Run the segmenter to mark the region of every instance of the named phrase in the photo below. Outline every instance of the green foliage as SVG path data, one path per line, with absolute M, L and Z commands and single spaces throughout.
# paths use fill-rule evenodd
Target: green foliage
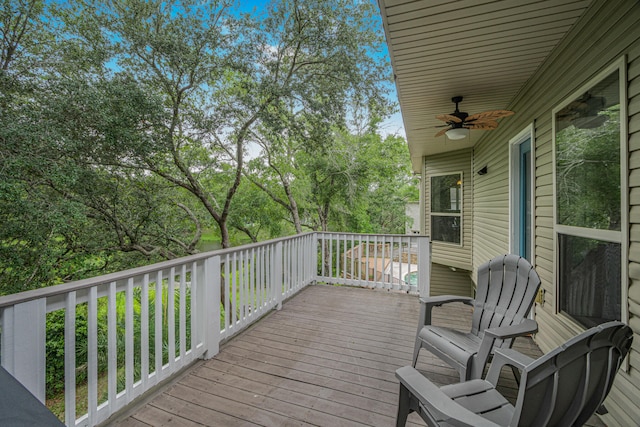
M 325 229 L 380 232 L 401 231 L 404 218 L 402 203 L 409 197 L 406 148 L 399 137 L 382 141 L 376 126 L 392 110 L 387 95 L 392 80 L 388 60 L 377 52 L 383 42 L 377 9 L 371 2 L 274 0 L 262 14 L 238 16 L 227 2 L 184 0 L 125 0 L 66 2 L 45 2 L 38 0 L 5 0 L 0 3 L 0 47 L 0 253 L 0 294 L 7 294 L 93 276 L 198 252 L 203 231 L 214 230 L 223 247 L 245 239 L 254 241 L 310 229 Z
M 46 343 L 46 389 L 47 397 L 51 398 L 64 391 L 64 332 L 65 310 L 59 310 L 47 314 Z M 76 305 L 76 384 L 81 384 L 87 381 L 88 333 L 88 305 L 85 303 Z M 116 296 L 116 339 L 118 375 L 118 390 L 123 390 L 125 385 L 125 373 L 123 368 L 125 364 L 126 326 L 125 320 L 126 312 L 126 295 L 120 291 Z M 97 306 L 97 335 L 98 375 L 108 372 L 108 298 L 99 298 Z M 141 350 L 142 346 L 141 319 L 142 292 L 140 288 L 135 288 L 133 303 L 133 343 L 134 365 L 134 381 L 141 379 Z M 180 292 L 177 288 L 174 293 L 175 339 L 176 353 L 180 348 L 180 334 L 179 327 L 180 305 L 184 305 L 186 317 L 185 346 L 189 348 L 191 340 L 191 303 L 190 288 L 186 288 L 185 301 L 180 301 Z M 155 325 L 156 291 L 154 286 L 149 289 L 148 305 L 149 339 L 149 367 L 152 372 L 155 368 L 155 344 L 156 330 Z M 168 300 L 168 290 L 166 282 L 162 288 L 162 337 L 163 365 L 168 362 Z
M 65 314 L 64 310 L 59 310 L 47 314 L 46 342 L 46 385 L 47 397 L 51 397 L 63 391 L 65 386 L 64 381 L 64 348 L 65 344 L 64 335 L 64 330 Z M 87 315 L 86 304 L 81 304 L 76 307 L 76 318 L 75 322 L 76 326 L 75 338 L 76 342 L 76 364 L 79 366 L 86 364 L 86 351 L 81 350 L 87 347 Z M 86 371 L 78 371 L 76 379 L 78 383 L 86 381 Z

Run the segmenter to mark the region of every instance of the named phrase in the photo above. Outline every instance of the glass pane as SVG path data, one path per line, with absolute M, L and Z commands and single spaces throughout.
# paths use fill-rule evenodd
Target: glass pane
M 557 220 L 558 224 L 597 229 L 614 230 L 621 230 L 620 173 L 620 122 L 619 75 L 617 70 L 555 114 L 556 134 L 556 174 Z
M 432 215 L 431 218 L 432 223 L 431 230 L 431 237 L 433 241 L 439 241 L 460 244 L 461 236 L 460 217 L 456 216 L 436 216 Z
M 573 236 L 558 234 L 560 257 L 559 283 L 560 287 L 560 309 L 570 315 L 585 327 L 589 327 L 609 321 L 621 319 L 621 248 L 620 244 Z
M 520 255 L 531 262 L 531 236 L 532 232 L 531 227 L 532 203 L 531 186 L 530 178 L 531 174 L 531 154 L 530 139 L 526 142 L 520 145 L 520 231 Z
M 454 174 L 450 175 L 444 175 L 431 177 L 431 213 L 460 213 L 461 209 L 461 174 Z

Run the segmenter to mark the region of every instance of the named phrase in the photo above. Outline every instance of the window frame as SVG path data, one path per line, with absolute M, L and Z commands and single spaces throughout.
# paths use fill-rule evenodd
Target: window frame
M 429 176 L 429 192 L 430 196 L 429 201 L 429 228 L 431 241 L 436 243 L 458 247 L 462 247 L 464 242 L 463 228 L 464 200 L 464 175 L 463 171 L 453 171 L 451 172 L 447 172 L 431 174 Z M 458 175 L 461 182 L 460 187 L 460 207 L 459 212 L 454 213 L 440 212 L 434 213 L 432 209 L 433 195 L 433 177 L 449 176 L 451 175 Z M 460 237 L 460 241 L 459 243 L 436 240 L 433 237 L 433 216 L 442 217 L 459 217 L 460 230 L 459 233 Z
M 520 158 L 519 154 L 520 146 L 526 139 L 530 139 L 531 165 L 531 170 L 529 176 L 529 189 L 532 200 L 532 207 L 529 219 L 531 225 L 532 233 L 529 248 L 531 258 L 530 262 L 535 266 L 536 248 L 535 240 L 536 216 L 535 211 L 536 189 L 535 177 L 536 171 L 536 165 L 535 128 L 534 123 L 531 123 L 509 140 L 509 246 L 511 253 L 516 253 L 519 251 L 520 239 L 520 218 L 513 215 L 515 208 L 520 202 L 521 193 L 520 186 Z
M 578 333 L 587 329 L 569 314 L 560 310 L 561 299 L 560 280 L 560 259 L 559 234 L 592 239 L 608 242 L 619 243 L 621 252 L 621 321 L 627 323 L 629 319 L 627 305 L 629 281 L 628 272 L 629 222 L 629 211 L 628 194 L 629 190 L 628 173 L 628 138 L 627 89 L 626 56 L 622 56 L 567 96 L 552 111 L 551 116 L 552 132 L 553 216 L 554 277 L 555 299 L 555 312 L 574 333 Z M 616 71 L 618 71 L 618 78 L 620 102 L 620 205 L 621 212 L 620 225 L 620 231 L 590 228 L 558 224 L 557 189 L 556 113 L 564 108 L 581 95 Z

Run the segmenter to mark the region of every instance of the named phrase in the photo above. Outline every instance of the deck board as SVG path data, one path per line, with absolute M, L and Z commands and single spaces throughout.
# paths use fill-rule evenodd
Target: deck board
M 109 425 L 130 426 L 152 425 L 157 426 L 196 425 L 221 426 L 394 426 L 397 407 L 398 382 L 395 377 L 395 370 L 411 363 L 419 306 L 418 298 L 402 293 L 334 286 L 316 285 L 305 289 L 285 303 L 280 311 L 275 311 L 224 344 L 217 356 L 210 360 L 198 362 L 177 379 L 146 399 L 144 403 L 113 420 Z M 457 372 L 426 351 L 421 351 L 417 368 L 436 384 L 449 384 L 458 380 Z M 461 304 L 452 304 L 445 308 L 435 308 L 432 322 L 466 328 L 470 325 L 470 308 Z M 499 388 L 512 399 L 516 397 L 517 389 L 511 373 L 504 369 Z M 518 338 L 515 348 L 534 357 L 542 354 L 532 340 Z M 423 426 L 422 420 L 412 413 L 408 425 Z

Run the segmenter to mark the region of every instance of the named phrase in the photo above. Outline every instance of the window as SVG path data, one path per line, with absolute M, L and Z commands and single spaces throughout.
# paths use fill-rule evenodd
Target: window
M 558 299 L 559 310 L 567 314 L 583 326 L 589 327 L 612 320 L 620 320 L 622 316 L 622 294 L 626 279 L 623 263 L 623 249 L 626 245 L 626 192 L 625 181 L 620 178 L 626 175 L 626 147 L 623 126 L 621 122 L 621 99 L 624 99 L 622 67 L 618 66 L 604 73 L 572 97 L 554 112 L 555 194 Z
M 433 241 L 437 241 L 458 244 L 462 241 L 461 237 L 462 187 L 462 173 L 457 173 L 453 174 L 431 176 L 431 237 Z

